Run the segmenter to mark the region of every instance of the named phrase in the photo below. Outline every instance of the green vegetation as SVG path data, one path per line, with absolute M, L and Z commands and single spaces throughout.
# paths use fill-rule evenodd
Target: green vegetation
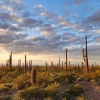
M 36 71 L 36 74 L 30 72 L 29 68 L 28 67 L 26 73 L 24 73 L 24 68 L 22 67 L 20 68 L 12 67 L 12 70 L 10 71 L 5 67 L 0 67 L 0 100 L 28 100 L 35 99 L 40 100 L 41 97 L 42 99 L 43 100 L 70 100 L 74 98 L 76 98 L 76 100 L 91 100 L 90 98 L 83 96 L 83 95 L 85 91 L 81 83 L 79 85 L 80 81 L 89 82 L 92 84 L 96 84 L 93 86 L 100 86 L 100 69 L 99 67 L 91 68 L 90 66 L 90 72 L 88 73 L 86 72 L 84 67 L 79 67 L 81 68 L 75 67 L 71 67 L 66 73 L 65 68 L 65 66 L 63 69 L 58 67 L 54 67 L 54 66 L 51 68 L 48 67 L 48 68 L 36 66 L 37 67 L 34 67 Z M 34 80 L 34 77 L 35 77 L 35 84 L 32 84 L 32 76 Z M 35 75 L 35 76 L 33 76 L 31 75 Z

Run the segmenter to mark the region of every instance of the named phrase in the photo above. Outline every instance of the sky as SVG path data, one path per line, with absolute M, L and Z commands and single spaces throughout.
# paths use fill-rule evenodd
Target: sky
M 65 61 L 66 48 L 68 51 L 68 59 L 71 63 L 72 64 L 79 63 L 83 62 L 82 51 L 83 48 L 85 48 L 85 38 L 84 40 L 85 35 L 87 35 L 88 41 L 88 48 L 89 64 L 96 63 L 100 64 L 100 0 L 0 0 L 0 64 L 5 64 L 9 57 L 11 50 L 13 54 L 13 64 L 17 64 L 18 60 L 21 59 L 23 64 L 24 62 L 24 56 L 27 55 L 27 63 L 30 59 L 31 60 L 33 61 L 33 65 L 39 64 L 45 64 L 45 62 L 51 63 L 52 60 L 56 65 L 58 62 L 60 56 L 61 61 Z

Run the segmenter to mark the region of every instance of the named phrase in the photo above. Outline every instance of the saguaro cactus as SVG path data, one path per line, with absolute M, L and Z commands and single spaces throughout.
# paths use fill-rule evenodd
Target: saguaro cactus
M 10 63 L 11 68 L 12 70 L 12 53 L 11 51 L 11 55 L 10 58 L 11 56 L 10 61 L 11 59 Z
M 47 61 L 46 63 L 46 71 L 47 69 Z
M 25 57 L 25 64 L 24 69 L 24 73 L 26 73 L 26 69 L 27 65 L 26 64 L 26 54 Z
M 9 57 L 9 71 L 11 71 L 11 54 Z
M 21 59 L 19 59 L 18 62 L 18 67 L 21 68 Z
M 30 60 L 29 63 L 29 69 L 31 73 L 32 67 L 32 60 Z
M 67 55 L 67 48 L 66 51 L 66 64 L 65 62 L 66 66 L 66 73 L 68 71 L 67 64 L 67 58 L 68 60 Z
M 62 62 L 62 71 L 63 69 L 63 60 Z
M 11 54 L 9 57 L 8 63 L 9 65 L 9 71 L 11 71 L 12 67 L 12 51 Z
M 70 66 L 70 60 L 69 62 L 69 68 Z
M 82 69 L 84 66 L 83 61 L 82 63 Z
M 60 56 L 59 58 L 59 69 L 60 67 Z
M 84 47 L 82 51 L 84 61 L 86 66 L 86 70 L 89 74 L 89 70 L 88 61 L 88 57 L 87 44 L 87 35 L 85 35 L 85 47 L 86 47 L 84 51 Z
M 31 74 L 31 82 L 34 86 L 36 83 L 36 70 L 37 69 L 33 68 Z

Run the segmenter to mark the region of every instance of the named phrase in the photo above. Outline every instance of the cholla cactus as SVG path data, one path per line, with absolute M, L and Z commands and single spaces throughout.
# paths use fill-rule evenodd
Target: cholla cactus
M 87 34 L 85 37 L 85 44 L 86 48 L 85 49 L 83 48 L 82 52 L 83 58 L 86 66 L 86 70 L 89 74 L 89 69 L 88 62 L 88 58 L 87 45 Z
M 31 72 L 31 82 L 34 86 L 36 83 L 36 69 L 34 67 Z

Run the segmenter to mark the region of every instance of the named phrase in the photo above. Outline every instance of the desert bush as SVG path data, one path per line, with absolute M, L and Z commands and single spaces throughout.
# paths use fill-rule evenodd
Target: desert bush
M 32 84 L 31 83 L 27 75 L 25 74 L 26 75 L 21 75 L 16 78 L 14 82 L 16 84 L 11 88 L 16 89 L 23 89 L 28 87 Z
M 3 84 L 0 84 L 0 91 L 1 93 L 6 92 L 10 91 L 9 90 L 9 88 Z
M 79 75 L 77 79 L 75 80 L 80 81 L 84 81 L 84 76 L 83 75 Z
M 43 90 L 36 86 L 34 87 L 30 87 L 24 90 L 22 90 L 18 91 L 14 97 L 14 100 L 28 100 L 35 99 L 35 100 L 41 98 L 43 93 L 44 93 Z M 20 99 L 18 99 L 18 98 L 19 98 Z
M 37 75 L 37 80 L 36 80 L 38 85 L 42 85 L 45 81 L 45 84 L 48 84 L 49 82 L 50 76 L 50 72 L 38 72 Z
M 60 92 L 60 84 L 56 82 L 54 83 L 53 83 L 49 85 L 45 88 L 45 93 L 47 97 L 49 96 L 54 98 L 55 97 L 56 98 L 58 92 Z
M 11 72 L 8 72 L 8 76 L 11 77 L 15 78 L 20 74 L 18 70 L 18 69 L 15 70 Z
M 70 100 L 72 97 L 80 95 L 82 92 L 83 94 L 83 88 L 80 84 L 76 84 L 74 85 L 70 85 L 66 91 L 63 95 L 63 97 L 64 97 L 68 100 Z
M 4 96 L 0 96 L 0 100 L 12 100 L 10 95 L 6 95 Z
M 68 83 L 72 83 L 77 79 L 72 75 L 68 74 L 67 76 L 66 74 L 66 82 Z
M 0 72 L 0 79 L 4 74 L 4 73 L 1 69 Z
M 53 98 L 49 97 L 45 98 L 42 100 L 55 100 Z
M 93 100 L 88 97 L 83 96 L 79 96 L 78 95 L 77 100 Z
M 9 75 L 5 75 L 0 79 L 0 83 L 9 83 L 13 82 L 13 78 L 8 76 Z

